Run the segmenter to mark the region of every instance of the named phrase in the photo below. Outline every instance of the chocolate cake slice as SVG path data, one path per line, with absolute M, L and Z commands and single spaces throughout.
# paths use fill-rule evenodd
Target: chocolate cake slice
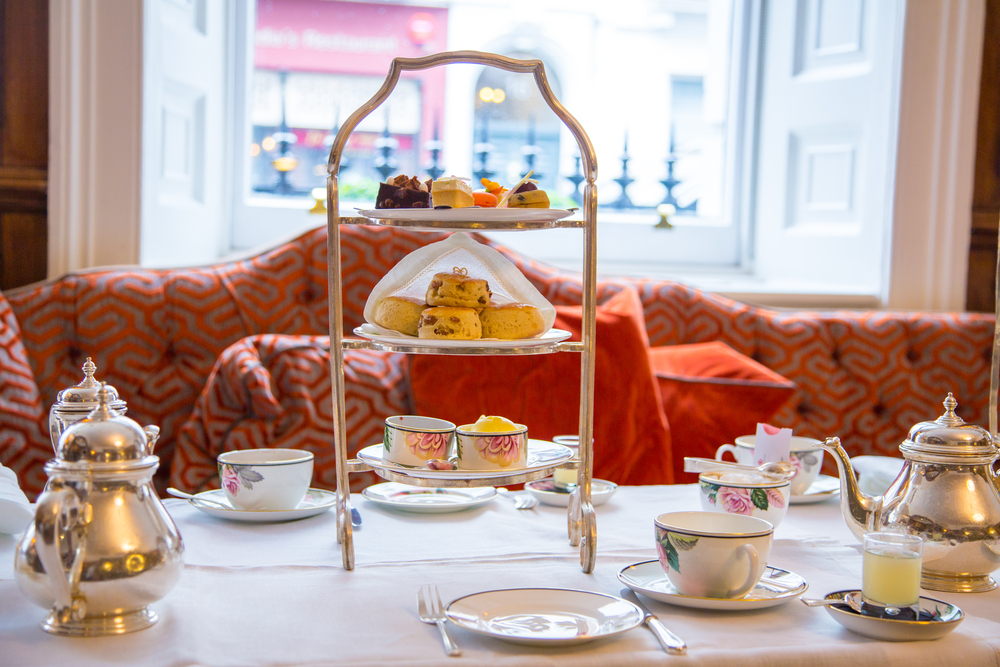
M 423 185 L 414 177 L 410 178 L 402 175 L 395 177 L 392 182 L 380 183 L 376 204 L 376 209 L 421 208 L 430 208 L 430 195 L 426 189 L 420 189 Z

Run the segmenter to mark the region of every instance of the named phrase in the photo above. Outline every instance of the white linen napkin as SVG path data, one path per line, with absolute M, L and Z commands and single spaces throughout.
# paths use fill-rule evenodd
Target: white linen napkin
M 466 233 L 456 232 L 446 239 L 420 248 L 403 258 L 373 289 L 366 303 L 364 313 L 366 321 L 383 335 L 399 335 L 398 333 L 378 326 L 374 319 L 376 307 L 381 300 L 389 296 L 404 296 L 423 300 L 434 273 L 451 272 L 456 268 L 464 268 L 470 278 L 486 279 L 492 292 L 491 304 L 524 303 L 532 305 L 539 309 L 546 331 L 552 328 L 557 311 L 508 259 L 492 248 L 476 241 Z
M 19 534 L 27 527 L 34 516 L 34 511 L 26 496 L 19 486 L 16 473 L 0 464 L 0 533 Z

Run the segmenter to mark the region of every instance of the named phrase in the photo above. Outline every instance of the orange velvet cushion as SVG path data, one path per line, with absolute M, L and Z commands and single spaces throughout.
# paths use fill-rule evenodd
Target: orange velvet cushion
M 648 345 L 639 295 L 633 288 L 625 288 L 597 309 L 594 426 L 594 476 L 625 484 L 672 484 L 670 433 L 648 357 Z M 476 357 L 413 355 L 410 359 L 410 376 L 413 401 L 417 414 L 443 418 L 460 425 L 473 422 L 482 414 L 501 415 L 528 426 L 530 437 L 549 440 L 556 435 L 578 433 L 581 355 L 574 353 L 557 353 L 548 355 Z M 580 306 L 559 306 L 555 327 L 573 332 L 573 340 L 581 340 L 582 314 Z
M 683 457 L 688 456 L 714 458 L 717 448 L 723 444 L 733 443 L 737 436 L 756 433 L 757 422 L 767 422 L 794 392 L 795 384 L 748 357 L 737 352 L 724 343 L 717 342 L 650 348 L 649 353 L 650 361 L 658 380 L 664 410 L 671 428 L 675 477 L 678 482 L 697 482 L 697 474 L 683 473 Z

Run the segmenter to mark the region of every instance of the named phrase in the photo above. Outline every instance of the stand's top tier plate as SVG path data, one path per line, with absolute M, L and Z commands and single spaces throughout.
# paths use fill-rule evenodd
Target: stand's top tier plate
M 397 226 L 420 229 L 499 230 L 521 231 L 559 228 L 575 228 L 584 226 L 583 220 L 566 220 L 576 210 L 512 208 L 496 209 L 472 207 L 455 209 L 359 209 L 360 217 L 341 217 L 340 224 L 356 224 Z

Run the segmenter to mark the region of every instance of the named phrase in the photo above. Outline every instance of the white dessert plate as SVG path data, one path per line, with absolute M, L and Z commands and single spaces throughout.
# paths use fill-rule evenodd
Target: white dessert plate
M 804 495 L 790 496 L 789 503 L 793 505 L 800 504 L 810 504 L 824 501 L 839 496 L 840 492 L 840 479 L 820 474 L 809 488 Z
M 488 479 L 529 473 L 558 465 L 572 458 L 573 452 L 567 447 L 543 440 L 528 439 L 527 465 L 522 468 L 509 468 L 493 470 L 435 470 L 406 466 L 382 460 L 382 455 L 385 451 L 382 443 L 364 448 L 358 452 L 358 458 L 375 468 L 403 474 L 411 477 L 425 479 L 452 479 L 457 480 Z
M 556 221 L 569 216 L 575 211 L 560 209 L 518 208 L 490 208 L 469 207 L 454 209 L 359 209 L 360 214 L 370 219 L 414 221 L 463 221 L 486 222 L 515 221 Z
M 445 339 L 425 339 L 398 333 L 391 335 L 381 334 L 372 324 L 366 323 L 354 329 L 354 334 L 370 340 L 386 344 L 446 348 L 481 348 L 485 347 L 502 348 L 512 348 L 531 347 L 554 344 L 565 340 L 571 337 L 571 333 L 563 330 L 554 328 L 534 338 L 506 340 L 494 339 L 461 340 Z
M 480 506 L 490 502 L 499 495 L 493 487 L 462 488 L 424 488 L 395 483 L 381 483 L 364 488 L 361 493 L 366 499 L 378 505 L 406 512 L 431 514 L 456 512 Z
M 552 477 L 526 483 L 525 488 L 543 504 L 565 507 L 568 505 L 571 490 L 561 490 L 556 487 Z M 592 479 L 591 502 L 595 507 L 608 501 L 618 488 L 617 484 L 606 480 Z
M 958 607 L 946 602 L 922 596 L 919 598 L 920 608 L 919 620 L 907 620 L 886 618 L 861 614 L 847 605 L 830 605 L 825 607 L 831 617 L 850 631 L 872 638 L 888 641 L 911 641 L 932 640 L 940 638 L 954 630 L 964 618 L 964 613 Z M 842 598 L 852 591 L 844 590 L 827 594 L 823 599 Z
M 291 521 L 314 516 L 325 512 L 336 505 L 336 494 L 325 490 L 310 488 L 304 498 L 296 508 L 291 510 L 240 510 L 232 507 L 223 491 L 219 489 L 202 492 L 195 495 L 196 500 L 202 498 L 226 504 L 229 508 L 224 508 L 208 503 L 201 503 L 195 500 L 187 501 L 199 510 L 214 517 L 237 521 L 262 523 Z
M 445 608 L 448 619 L 457 625 L 473 632 L 520 644 L 539 646 L 561 646 L 577 644 L 615 635 L 633 629 L 643 622 L 643 612 L 632 603 L 613 596 L 583 591 L 561 589 L 527 588 L 483 592 L 456 599 Z
M 676 590 L 665 574 L 658 560 L 652 560 L 638 563 L 627 567 L 619 572 L 618 579 L 632 590 L 655 600 L 674 605 L 692 608 L 729 611 L 744 611 L 777 606 L 798 598 L 808 590 L 808 584 L 801 576 L 782 569 L 769 566 L 755 588 L 743 598 L 733 599 L 705 598 L 681 595 Z

